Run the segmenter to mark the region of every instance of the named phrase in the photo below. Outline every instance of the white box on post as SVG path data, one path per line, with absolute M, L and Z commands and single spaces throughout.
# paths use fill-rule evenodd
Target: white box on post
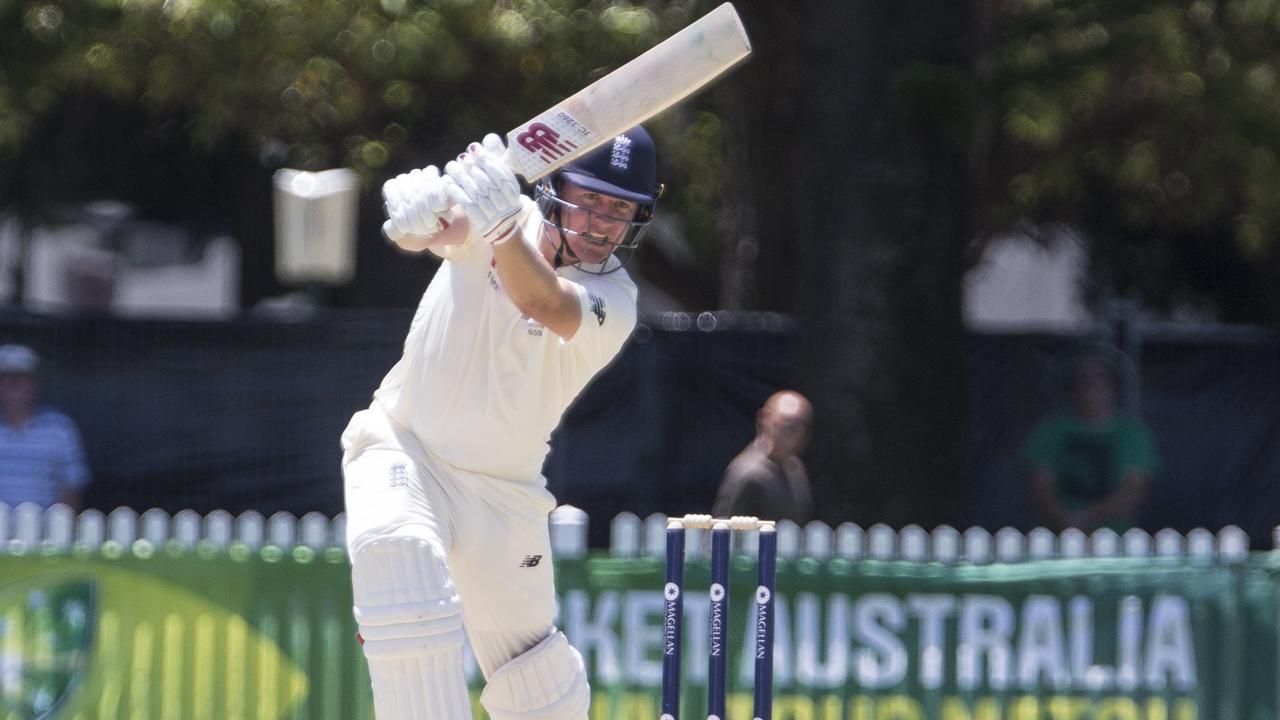
M 358 213 L 359 177 L 352 169 L 341 168 L 317 172 L 283 169 L 274 174 L 274 208 L 276 255 L 276 275 L 282 283 L 296 284 L 344 285 L 353 278 L 355 269 L 355 248 Z

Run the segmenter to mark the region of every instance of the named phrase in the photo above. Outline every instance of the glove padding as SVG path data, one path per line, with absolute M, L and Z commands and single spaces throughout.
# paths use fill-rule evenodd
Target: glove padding
M 399 175 L 385 182 L 382 189 L 385 211 L 388 219 L 383 226 L 384 233 L 393 241 L 405 235 L 430 237 L 449 226 L 445 219 L 451 205 L 444 180 L 435 166 L 427 166 L 426 168 Z
M 478 228 L 481 237 L 491 242 L 507 237 L 515 226 L 521 206 L 519 182 L 514 173 L 502 160 L 506 148 L 496 134 L 488 134 L 480 144 L 471 143 L 467 152 L 445 166 L 444 183 L 450 199 L 462 207 L 473 227 Z

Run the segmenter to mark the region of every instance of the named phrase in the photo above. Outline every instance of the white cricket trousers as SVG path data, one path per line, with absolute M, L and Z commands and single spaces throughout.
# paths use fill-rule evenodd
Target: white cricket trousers
M 448 573 L 459 598 L 465 632 L 482 673 L 488 679 L 496 669 L 546 639 L 554 629 L 555 599 L 548 517 L 556 502 L 541 480 L 528 484 L 496 479 L 456 468 L 425 452 L 406 430 L 395 425 L 376 409 L 359 412 L 342 437 L 348 550 L 354 558 L 356 547 L 412 524 L 419 535 L 425 531 L 445 555 Z

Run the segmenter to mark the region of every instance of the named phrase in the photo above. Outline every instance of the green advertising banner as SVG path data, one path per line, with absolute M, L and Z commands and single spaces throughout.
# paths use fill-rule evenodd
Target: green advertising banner
M 1231 566 L 1163 559 L 1101 559 L 978 566 L 866 561 L 780 561 L 776 581 L 775 718 L 786 720 L 1277 720 L 1277 561 L 1260 554 L 1245 564 Z M 21 719 L 234 720 L 319 719 L 356 720 L 372 717 L 369 684 L 351 620 L 348 564 L 341 550 L 156 550 L 140 542 L 129 550 L 110 545 L 92 552 L 0 555 L 0 718 Z M 561 626 L 586 659 L 592 678 L 594 720 L 653 720 L 658 717 L 663 611 L 661 560 L 594 557 L 556 562 Z M 751 718 L 754 563 L 739 557 L 731 579 L 729 719 Z M 706 562 L 690 560 L 686 573 L 683 718 L 705 717 L 708 606 Z M 477 693 L 481 682 L 472 662 L 468 669 Z
M 93 720 L 208 720 L 300 718 L 357 718 L 370 716 L 368 680 L 354 636 L 347 558 L 340 550 L 321 555 L 302 547 L 288 553 L 272 547 L 262 551 L 153 552 L 145 542 L 127 553 L 109 544 L 97 552 L 0 556 L 0 641 L 6 666 L 0 671 L 0 704 L 6 720 L 35 718 Z
M 983 566 L 802 560 L 779 564 L 776 599 L 775 718 L 836 720 L 1184 720 L 1275 719 L 1276 595 L 1266 562 L 1230 567 L 1176 560 L 1094 559 Z M 637 719 L 658 717 L 654 688 L 660 683 L 661 597 L 662 568 L 657 560 L 593 560 L 563 570 L 561 625 L 592 666 L 597 718 Z M 684 657 L 686 686 L 682 717 L 705 717 L 708 608 L 706 564 L 691 564 L 687 570 Z M 733 576 L 729 717 L 751 718 L 753 563 L 742 558 Z

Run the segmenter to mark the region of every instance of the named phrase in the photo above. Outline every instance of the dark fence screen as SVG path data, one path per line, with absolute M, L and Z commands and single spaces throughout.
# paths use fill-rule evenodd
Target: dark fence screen
M 1136 409 L 1152 430 L 1162 465 L 1136 522 L 1151 531 L 1167 526 L 1185 532 L 1198 526 L 1216 529 L 1233 523 L 1247 530 L 1256 548 L 1270 547 L 1270 529 L 1280 523 L 1280 344 L 1276 333 L 1236 329 L 1163 331 L 1155 328 L 1144 331 L 1131 367 L 1120 369 L 1136 387 Z M 972 483 L 970 517 L 974 524 L 995 527 L 1009 525 L 1025 529 L 1033 524 L 1025 470 L 1019 459 L 1024 444 L 1038 416 L 1065 403 L 1065 367 L 1086 343 L 1075 337 L 1028 335 L 986 335 L 970 337 L 970 377 L 969 478 Z
M 249 318 L 228 322 L 180 322 L 46 317 L 12 313 L 0 316 L 0 341 L 30 343 L 45 359 L 45 398 L 80 423 L 94 477 L 87 501 L 95 507 L 181 508 L 338 513 L 342 506 L 338 438 L 352 412 L 365 406 L 383 374 L 399 355 L 410 312 L 340 312 L 299 320 Z M 638 513 L 707 511 L 726 462 L 752 437 L 754 413 L 765 396 L 794 377 L 791 325 L 779 316 L 719 314 L 694 317 L 677 314 L 646 318 L 620 357 L 578 398 L 553 441 L 545 473 L 556 496 L 591 513 L 593 545 L 604 543 L 604 519 L 624 509 Z M 1140 410 L 1153 429 L 1164 466 L 1139 520 L 1147 528 L 1242 525 L 1258 547 L 1268 547 L 1271 529 L 1280 519 L 1280 342 L 1274 332 L 1147 332 L 1134 368 L 1141 379 Z M 1079 348 L 1080 338 L 1044 335 L 972 335 L 965 349 L 970 369 L 969 464 L 956 470 L 956 480 L 971 488 L 966 516 L 973 525 L 1028 527 L 1034 524 L 1019 456 L 1034 419 L 1060 402 L 1062 367 Z

